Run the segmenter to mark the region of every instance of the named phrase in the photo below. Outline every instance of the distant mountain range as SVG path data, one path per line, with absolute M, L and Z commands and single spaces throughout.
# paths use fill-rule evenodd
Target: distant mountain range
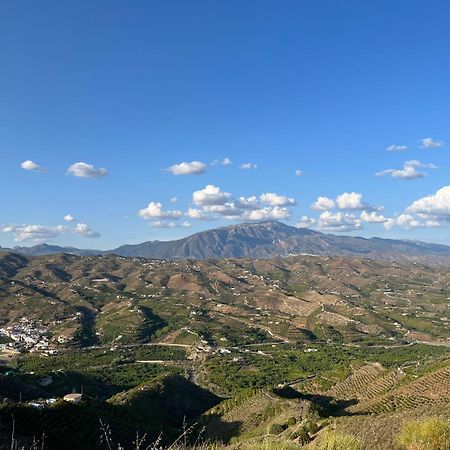
M 30 256 L 36 256 L 60 253 L 66 253 L 86 256 L 104 254 L 115 254 L 120 256 L 165 259 L 174 259 L 245 258 L 262 259 L 301 254 L 366 257 L 374 259 L 421 262 L 426 263 L 450 263 L 450 246 L 415 241 L 357 237 L 326 234 L 308 229 L 298 228 L 274 221 L 247 223 L 203 231 L 179 240 L 169 241 L 149 241 L 134 245 L 124 245 L 110 251 L 102 251 L 43 244 L 30 247 L 15 247 L 11 251 Z

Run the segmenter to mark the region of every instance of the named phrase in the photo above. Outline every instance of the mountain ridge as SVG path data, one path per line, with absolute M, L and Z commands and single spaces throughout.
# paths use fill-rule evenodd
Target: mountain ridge
M 319 232 L 305 228 L 298 228 L 276 221 L 265 221 L 263 222 L 238 224 L 202 231 L 180 239 L 169 241 L 146 241 L 139 244 L 126 244 L 111 250 L 103 251 L 91 249 L 80 249 L 72 247 L 61 247 L 56 245 L 42 244 L 30 247 L 13 247 L 12 251 L 30 256 L 38 256 L 59 253 L 66 253 L 84 256 L 111 254 L 127 257 L 137 257 L 174 260 L 179 259 L 201 259 L 246 258 L 263 259 L 301 254 L 305 253 L 309 254 L 335 256 L 355 256 L 376 259 L 445 264 L 450 263 L 450 246 L 409 240 L 386 239 L 377 237 L 367 238 L 355 236 L 341 236 Z

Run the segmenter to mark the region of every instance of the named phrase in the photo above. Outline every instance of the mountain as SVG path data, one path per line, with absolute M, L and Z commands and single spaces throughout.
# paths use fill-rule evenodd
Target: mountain
M 72 254 L 80 256 L 90 256 L 102 254 L 102 252 L 97 250 L 84 249 L 80 249 L 72 247 L 63 247 L 56 245 L 51 245 L 44 243 L 29 247 L 16 246 L 12 250 L 13 252 L 18 253 L 29 256 L 39 256 L 55 254 L 63 253 Z M 4 249 L 8 251 L 12 251 L 8 249 Z
M 353 256 L 377 259 L 411 261 L 431 263 L 450 263 L 450 246 L 411 241 L 372 238 L 368 239 L 360 237 L 330 235 L 303 228 L 298 228 L 274 221 L 241 224 L 204 231 L 176 241 L 150 241 L 135 245 L 124 245 L 109 252 L 122 256 L 169 259 L 243 258 L 242 257 L 261 259 L 307 253 L 307 254 L 341 256 Z
M 127 257 L 140 257 L 172 260 L 189 258 L 194 259 L 245 258 L 263 259 L 301 254 L 337 256 L 353 256 L 384 260 L 411 261 L 432 264 L 450 264 L 450 246 L 413 241 L 358 237 L 327 234 L 303 228 L 298 228 L 274 221 L 267 221 L 256 223 L 247 223 L 203 231 L 181 239 L 172 241 L 149 241 L 139 244 L 122 246 L 106 252 L 42 244 L 31 247 L 14 247 L 13 252 L 34 256 L 61 253 L 68 253 L 83 256 L 89 256 L 107 253 Z

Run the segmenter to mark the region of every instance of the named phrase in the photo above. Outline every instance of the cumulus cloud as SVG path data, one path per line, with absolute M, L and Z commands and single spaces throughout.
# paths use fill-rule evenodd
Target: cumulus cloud
M 44 172 L 47 170 L 46 167 L 44 167 L 30 160 L 27 160 L 21 163 L 21 168 L 28 171 L 39 172 Z
M 421 168 L 425 168 L 436 169 L 437 167 L 436 165 L 429 163 L 423 163 L 417 160 L 411 160 L 405 162 L 402 169 L 387 169 L 376 173 L 376 176 L 390 176 L 394 178 L 398 178 L 408 180 L 416 179 L 421 178 L 427 175 L 427 173 L 419 170 Z
M 99 233 L 91 229 L 87 224 L 83 223 L 77 223 L 73 231 L 75 234 L 79 234 L 87 238 L 96 238 L 101 237 Z
M 325 211 L 321 213 L 317 222 L 317 228 L 324 231 L 341 232 L 347 232 L 357 230 L 362 228 L 362 223 L 360 218 L 352 214 L 339 212 L 334 213 L 329 211 Z
M 220 188 L 210 184 L 203 189 L 193 193 L 192 199 L 195 205 L 199 206 L 214 205 L 222 205 L 228 202 L 232 198 L 231 194 L 227 192 L 223 192 Z
M 389 220 L 384 216 L 380 214 L 379 214 L 375 211 L 368 212 L 366 211 L 362 211 L 360 218 L 363 222 L 370 223 L 385 223 Z
M 309 228 L 314 226 L 316 222 L 316 220 L 305 215 L 303 216 L 302 216 L 295 226 L 295 227 L 300 228 Z
M 218 159 L 214 160 L 211 164 L 213 166 L 218 166 L 222 165 L 223 166 L 227 166 L 232 164 L 232 162 L 230 158 L 226 158 L 222 159 Z
M 256 169 L 257 167 L 257 165 L 253 163 L 244 163 L 240 165 L 239 168 L 245 170 Z
M 314 210 L 320 211 L 324 211 L 332 209 L 335 207 L 335 203 L 333 199 L 327 197 L 321 196 L 319 196 L 315 202 L 310 207 Z
M 72 215 L 68 214 L 64 216 L 64 220 L 65 222 L 69 222 L 69 223 L 74 221 L 74 217 Z
M 387 151 L 392 152 L 402 152 L 407 150 L 409 148 L 405 145 L 401 145 L 393 144 L 386 148 Z
M 67 231 L 67 227 L 60 225 L 53 227 L 41 225 L 33 224 L 24 224 L 22 225 L 10 225 L 4 226 L 0 229 L 4 233 L 13 233 L 15 241 L 29 241 L 42 242 L 48 240 L 54 239 L 58 237 Z
M 389 219 L 384 223 L 385 229 L 390 229 L 395 226 L 398 226 L 404 229 L 410 229 L 423 227 L 426 228 L 439 227 L 440 223 L 435 220 L 422 220 L 410 214 L 401 214 L 394 218 Z
M 281 220 L 290 218 L 291 214 L 287 208 L 275 206 L 276 207 L 265 207 L 257 210 L 245 211 L 242 215 L 243 220 L 257 221 L 266 220 Z
M 337 196 L 336 201 L 337 206 L 339 209 L 346 210 L 356 211 L 360 210 L 373 211 L 379 211 L 383 209 L 383 207 L 375 206 L 368 204 L 370 203 L 363 202 L 361 193 L 353 192 L 347 193 L 349 192 L 345 192 Z
M 280 220 L 289 218 L 291 215 L 290 209 L 286 208 L 296 204 L 295 200 L 287 196 L 274 193 L 263 193 L 258 197 L 254 195 L 249 197 L 242 196 L 237 198 L 231 194 L 214 185 L 207 185 L 206 187 L 193 193 L 192 200 L 195 207 L 189 208 L 185 215 L 191 218 L 201 220 L 214 220 L 219 218 L 226 219 L 255 221 L 262 220 Z
M 183 162 L 171 166 L 166 170 L 176 176 L 181 175 L 199 175 L 204 173 L 206 169 L 206 164 L 199 161 L 192 161 L 190 162 Z
M 242 196 L 234 202 L 239 209 L 256 209 L 260 208 L 260 204 L 257 197 L 256 196 L 246 197 L 242 197 Z
M 434 139 L 430 137 L 426 137 L 428 138 L 424 138 L 419 142 L 421 142 L 420 147 L 423 148 L 436 148 L 441 147 L 445 144 L 444 143 L 443 141 Z
M 449 186 L 445 186 L 434 193 L 434 194 L 423 197 L 413 202 L 406 210 L 409 213 L 417 214 L 424 218 L 435 220 L 439 220 L 450 221 L 450 184 Z
M 175 196 L 174 196 L 170 198 L 170 202 L 172 203 L 176 203 L 178 200 L 179 199 Z
M 139 216 L 145 219 L 179 219 L 183 215 L 181 211 L 177 210 L 164 210 L 161 203 L 157 202 L 151 202 L 144 208 L 139 210 L 138 213 Z
M 4 233 L 10 233 L 14 236 L 14 240 L 18 242 L 25 241 L 30 241 L 38 243 L 56 239 L 64 234 L 72 233 L 81 235 L 85 237 L 93 238 L 100 237 L 100 234 L 92 230 L 88 225 L 79 222 L 74 228 L 66 225 L 49 226 L 36 224 L 8 225 L 0 227 L 0 231 Z
M 165 221 L 161 221 L 157 220 L 159 221 L 151 221 L 148 225 L 154 228 L 173 228 L 177 227 L 177 224 L 174 222 Z
M 185 221 L 180 224 L 172 221 L 157 220 L 155 221 L 151 221 L 149 224 L 150 227 L 155 228 L 182 228 L 186 228 L 191 227 L 191 224 L 187 221 Z
M 303 173 L 302 170 L 298 169 L 295 170 L 295 175 L 299 177 L 302 176 Z
M 265 194 L 261 194 L 260 198 L 261 202 L 267 204 L 271 206 L 281 206 L 296 205 L 296 203 L 295 199 L 284 195 L 280 195 L 275 193 L 263 193 Z
M 106 176 L 108 173 L 107 169 L 103 168 L 96 168 L 92 165 L 84 162 L 79 162 L 71 165 L 68 169 L 67 174 L 82 178 L 100 178 Z
M 186 211 L 186 216 L 192 219 L 201 220 L 208 220 L 209 218 L 208 214 L 204 211 L 200 209 L 194 208 L 189 208 L 187 212 Z
M 365 206 L 362 201 L 362 193 L 353 192 L 349 193 L 345 192 L 337 196 L 336 201 L 337 205 L 339 209 L 358 210 L 365 209 Z

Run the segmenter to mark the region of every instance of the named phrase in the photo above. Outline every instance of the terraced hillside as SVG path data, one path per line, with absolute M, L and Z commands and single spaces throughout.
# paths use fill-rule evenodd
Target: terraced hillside
M 69 410 L 60 398 L 74 390 L 83 391 L 86 400 L 80 410 L 70 410 L 64 432 L 74 430 L 70 422 L 83 425 L 86 421 L 75 414 L 87 408 L 86 416 L 93 422 L 100 417 L 111 423 L 120 439 L 128 439 L 136 430 L 156 437 L 165 425 L 171 439 L 178 431 L 185 413 L 206 426 L 206 437 L 237 445 L 242 442 L 261 444 L 262 435 L 297 445 L 319 438 L 330 426 L 360 434 L 371 450 L 370 439 L 355 425 L 373 416 L 374 427 L 366 426 L 382 442 L 387 418 L 429 410 L 441 414 L 450 402 L 449 327 L 450 268 L 333 257 L 299 256 L 282 259 L 254 261 L 248 260 L 170 261 L 124 258 L 111 255 L 83 257 L 63 254 L 31 258 L 3 251 L 0 255 L 0 382 L 0 393 L 9 400 L 0 406 L 0 412 L 6 420 L 14 409 L 20 417 L 36 417 L 33 433 L 37 433 L 61 411 Z M 97 426 L 85 435 L 92 448 L 96 448 Z M 23 425 L 21 431 L 27 439 L 32 439 Z M 190 404 L 191 392 L 199 402 Z M 60 435 L 53 435 L 54 443 L 59 443 Z M 55 406 L 46 401 L 57 398 Z
M 0 327 L 6 328 L 18 324 L 22 317 L 47 333 L 51 347 L 66 346 L 86 346 L 116 343 L 130 344 L 155 340 L 173 342 L 193 342 L 203 340 L 209 344 L 226 347 L 267 342 L 303 343 L 321 341 L 384 344 L 431 341 L 444 345 L 450 337 L 449 322 L 450 270 L 446 268 L 379 262 L 372 260 L 306 256 L 256 261 L 245 260 L 167 261 L 123 258 L 115 256 L 92 256 L 56 255 L 32 258 L 5 252 L 0 255 Z

